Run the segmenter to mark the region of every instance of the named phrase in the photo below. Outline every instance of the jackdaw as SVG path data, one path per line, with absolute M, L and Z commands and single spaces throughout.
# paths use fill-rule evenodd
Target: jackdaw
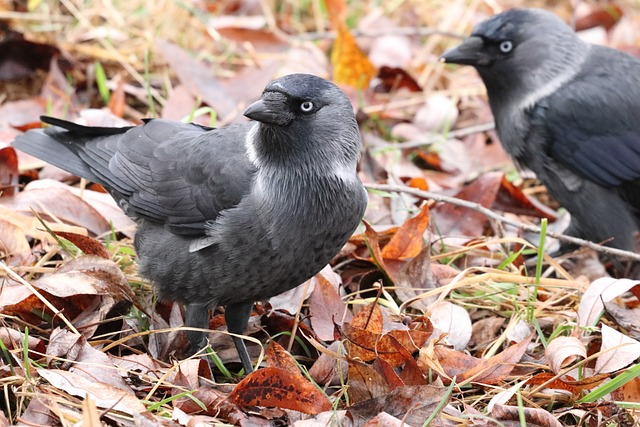
M 499 138 L 516 163 L 533 171 L 555 199 L 571 213 L 572 219 L 567 234 L 627 250 L 635 249 L 634 234 L 640 225 L 640 60 L 620 51 L 583 42 L 568 25 L 552 13 L 537 9 L 513 9 L 497 15 L 477 25 L 468 39 L 442 55 L 444 62 L 470 65 L 476 68 L 486 87 Z
M 350 100 L 334 83 L 311 75 L 295 74 L 276 79 L 266 87 L 260 100 L 248 107 L 244 114 L 255 121 L 215 129 L 159 119 L 150 119 L 138 126 L 120 128 L 88 127 L 49 117 L 41 119 L 53 127 L 29 131 L 15 139 L 14 147 L 79 176 L 103 185 L 125 211 L 139 222 L 135 239 L 140 273 L 154 284 L 160 297 L 186 304 L 186 326 L 208 329 L 209 310 L 224 304 L 227 327 L 231 333 L 242 334 L 247 324 L 254 301 L 266 299 L 297 286 L 317 273 L 337 254 L 358 226 L 367 204 L 367 195 L 356 173 L 361 144 L 358 127 Z M 254 370 L 243 340 L 234 336 L 234 342 L 246 373 Z M 204 332 L 187 332 L 192 351 L 207 344 Z

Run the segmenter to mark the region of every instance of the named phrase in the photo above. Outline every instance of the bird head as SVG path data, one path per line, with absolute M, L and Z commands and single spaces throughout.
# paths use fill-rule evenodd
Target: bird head
M 551 82 L 563 80 L 564 75 L 569 76 L 574 74 L 588 53 L 589 45 L 581 41 L 572 29 L 553 13 L 540 9 L 513 9 L 491 17 L 477 25 L 468 39 L 443 54 L 440 59 L 447 63 L 470 65 L 477 69 L 487 88 L 490 97 L 514 97 L 539 90 Z
M 260 99 L 248 107 L 243 115 L 259 123 L 247 136 L 247 149 L 257 167 L 261 167 L 268 163 L 291 163 L 292 159 L 297 158 L 297 164 L 305 163 L 325 165 L 342 164 L 355 167 L 360 151 L 360 138 L 357 124 L 351 103 L 348 98 L 335 84 L 316 76 L 305 74 L 293 74 L 276 79 L 267 85 Z

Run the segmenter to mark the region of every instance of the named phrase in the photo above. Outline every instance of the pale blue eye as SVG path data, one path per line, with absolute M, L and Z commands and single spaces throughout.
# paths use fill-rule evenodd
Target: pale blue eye
M 509 53 L 513 48 L 513 44 L 511 41 L 505 40 L 507 41 L 502 41 L 499 46 L 501 52 L 505 53 Z
M 314 107 L 314 104 L 310 101 L 305 101 L 300 104 L 300 108 L 302 112 L 307 113 L 312 111 Z

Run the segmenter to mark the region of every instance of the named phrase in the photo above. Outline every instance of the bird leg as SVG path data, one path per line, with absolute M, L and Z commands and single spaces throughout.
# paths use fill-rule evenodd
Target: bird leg
M 230 333 L 239 335 L 243 334 L 248 322 L 253 304 L 253 302 L 242 302 L 240 303 L 230 304 L 225 307 L 225 320 L 227 324 L 227 328 Z M 250 357 L 244 342 L 239 336 L 232 336 L 236 348 L 246 375 L 254 371 Z
M 213 305 L 209 303 L 193 303 L 187 305 L 185 309 L 185 326 L 194 328 L 207 329 L 209 328 L 209 307 Z M 207 345 L 207 337 L 205 332 L 201 331 L 186 331 L 190 346 L 188 353 L 190 355 L 194 354 Z

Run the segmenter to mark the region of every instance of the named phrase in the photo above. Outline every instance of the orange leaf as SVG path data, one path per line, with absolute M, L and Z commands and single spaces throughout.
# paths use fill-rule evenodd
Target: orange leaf
M 330 28 L 335 31 L 338 31 L 346 19 L 346 14 L 347 8 L 345 0 L 325 0 L 325 4 L 330 21 Z
M 386 259 L 392 259 L 396 260 L 403 259 L 409 259 L 418 255 L 422 249 L 423 245 L 423 235 L 429 223 L 429 207 L 424 203 L 420 213 L 416 216 L 407 220 L 391 239 L 389 243 L 382 249 L 382 257 Z
M 376 334 L 380 334 L 382 331 L 382 326 L 383 322 L 382 313 L 379 306 L 375 303 L 371 303 L 356 314 L 352 319 L 350 323 L 351 327 L 364 330 Z
M 556 376 L 552 373 L 544 372 L 535 375 L 525 383 L 533 385 L 538 385 L 546 383 L 545 388 L 569 391 L 575 396 L 577 396 L 579 392 L 578 388 L 564 381 L 560 378 L 557 378 L 552 381 L 548 383 L 547 382 L 552 378 Z
M 331 62 L 334 68 L 334 73 L 333 80 L 339 84 L 343 84 L 360 89 L 368 88 L 371 79 L 376 75 L 376 69 L 365 54 L 360 50 L 354 38 L 344 24 L 341 24 L 337 31 L 337 36 L 333 46 L 331 57 Z
M 278 368 L 268 367 L 254 372 L 241 381 L 229 395 L 229 399 L 234 403 L 240 406 L 253 406 L 274 407 L 293 410 L 309 414 L 318 414 L 331 409 L 331 404 L 326 395 L 299 373 L 294 373 Z
M 289 371 L 293 373 L 301 375 L 298 366 L 290 354 L 279 344 L 275 341 L 272 340 L 269 345 L 266 351 L 266 362 L 267 366 L 281 369 Z

